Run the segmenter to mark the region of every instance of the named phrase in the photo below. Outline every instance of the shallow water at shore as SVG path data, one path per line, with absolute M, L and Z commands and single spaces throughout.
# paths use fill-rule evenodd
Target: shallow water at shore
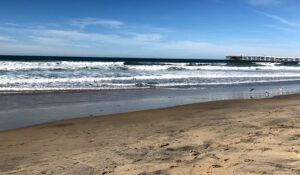
M 247 84 L 239 85 L 205 86 L 190 88 L 165 88 L 118 90 L 83 91 L 31 93 L 0 94 L 0 130 L 4 130 L 24 127 L 47 122 L 66 119 L 82 117 L 88 117 L 129 112 L 143 110 L 169 107 L 186 104 L 196 103 L 219 100 L 232 99 L 247 99 L 270 98 L 274 96 L 290 94 L 295 94 L 300 92 L 300 86 L 298 82 Z

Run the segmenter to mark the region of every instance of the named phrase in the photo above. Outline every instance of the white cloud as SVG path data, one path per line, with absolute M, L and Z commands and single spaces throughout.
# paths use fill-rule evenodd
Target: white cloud
M 298 23 L 291 21 L 279 16 L 266 13 L 262 12 L 262 14 L 263 14 L 267 17 L 271 18 L 281 23 L 290 27 L 299 28 L 300 28 L 300 23 Z
M 184 41 L 172 41 L 153 43 L 152 45 L 148 45 L 146 46 L 150 49 L 167 50 L 179 51 L 180 49 L 181 51 L 196 52 L 200 51 L 202 52 L 207 49 L 209 49 L 215 46 L 214 44 L 206 42 L 194 41 L 182 40 Z
M 299 49 L 295 46 L 285 45 L 280 44 L 276 45 L 266 45 L 262 44 L 258 45 L 239 45 L 225 44 L 227 45 L 206 42 L 185 40 L 163 41 L 147 42 L 141 43 L 131 40 L 122 41 L 115 47 L 108 47 L 106 42 L 102 45 L 93 44 L 87 45 L 90 47 L 82 47 L 73 43 L 70 44 L 65 42 L 65 40 L 60 40 L 49 38 L 39 38 L 38 43 L 26 44 L 20 44 L 0 43 L 0 54 L 15 54 L 38 55 L 50 55 L 73 56 L 112 56 L 135 57 L 152 57 L 171 58 L 169 57 L 178 58 L 224 58 L 225 55 L 238 54 L 246 54 L 276 55 L 280 56 L 289 55 L 299 55 L 300 53 Z
M 85 47 L 89 45 L 93 47 L 97 45 L 105 45 L 110 44 L 127 46 L 130 45 L 139 45 L 144 43 L 159 42 L 161 41 L 169 30 L 162 28 L 144 25 L 136 26 L 126 25 L 121 22 L 113 20 L 99 20 L 95 18 L 84 18 L 73 21 L 74 24 L 83 26 L 90 25 L 108 25 L 112 27 L 115 27 L 124 25 L 121 30 L 115 30 L 107 32 L 88 32 L 84 30 L 77 30 L 55 29 L 55 27 L 47 27 L 47 24 L 43 27 L 32 26 L 30 27 L 22 26 L 24 27 L 17 27 L 18 24 L 6 26 L 0 26 L 0 30 L 2 30 L 6 33 L 10 33 L 14 35 L 18 36 L 21 41 L 24 40 L 35 43 L 54 46 L 54 45 L 61 46 L 83 46 Z
M 20 26 L 18 24 L 9 22 L 5 22 L 7 23 L 4 23 L 4 25 L 17 27 L 18 26 Z
M 117 35 L 107 34 L 91 33 L 81 32 L 73 30 L 51 30 L 47 29 L 45 30 L 35 30 L 34 33 L 38 35 L 46 36 L 51 37 L 65 39 L 76 41 L 114 41 L 119 39 L 121 38 Z
M 34 28 L 36 29 L 28 28 L 1 27 L 0 26 L 0 30 L 7 32 L 11 32 L 13 34 L 17 34 L 23 38 L 27 38 L 27 40 L 31 40 L 33 42 L 38 42 L 39 44 L 50 45 L 56 45 L 54 44 L 61 45 L 91 45 L 91 46 L 99 44 L 104 44 L 129 45 L 138 45 L 144 43 L 155 42 L 159 42 L 164 36 L 163 34 L 155 33 L 148 33 L 126 32 L 116 32 L 113 34 L 102 33 L 100 32 L 94 33 L 82 31 L 72 30 L 63 30 L 43 28 Z M 1 40 L 8 39 L 3 37 L 0 40 Z
M 31 30 L 32 38 L 35 38 L 35 40 L 47 44 L 49 41 L 49 44 L 53 44 L 57 43 L 59 45 L 73 45 L 71 44 L 78 45 L 85 45 L 104 44 L 127 45 L 139 45 L 144 43 L 159 42 L 164 36 L 160 34 L 146 33 L 127 33 L 123 35 L 117 34 L 90 33 L 81 31 L 69 30 L 57 30 L 41 29 L 36 30 Z
M 75 27 L 78 30 L 54 29 L 54 27 L 35 28 L 27 27 L 1 26 L 0 30 L 8 34 L 16 34 L 12 36 L 23 42 L 14 43 L 4 42 L 0 42 L 0 49 L 0 54 L 19 54 L 42 55 L 57 55 L 80 56 L 117 56 L 140 57 L 163 57 L 186 58 L 186 57 L 195 58 L 203 57 L 208 58 L 222 58 L 226 55 L 235 54 L 251 54 L 274 55 L 292 54 L 296 55 L 300 54 L 296 45 L 291 47 L 283 46 L 265 45 L 260 42 L 254 44 L 244 43 L 240 45 L 235 45 L 228 43 L 224 44 L 220 44 L 198 40 L 169 39 L 168 33 L 157 30 L 148 30 L 136 28 L 132 29 L 126 26 L 122 27 L 122 30 L 114 30 L 109 32 L 113 34 L 109 34 L 102 32 L 90 32 L 79 30 Z M 297 23 L 294 23 L 281 17 L 264 13 L 264 15 L 277 21 L 281 24 L 290 27 L 298 27 Z M 6 41 L 14 39 L 7 36 L 0 36 L 0 41 L 1 39 Z
M 269 28 L 281 31 L 286 32 L 290 32 L 288 33 L 293 32 L 295 31 L 294 28 L 287 27 L 271 24 L 265 24 L 267 25 L 263 25 Z
M 264 15 L 265 16 L 278 22 L 278 24 L 266 24 L 265 26 L 273 29 L 280 30 L 286 32 L 299 31 L 300 27 L 300 23 L 284 18 L 280 16 L 267 13 L 259 11 L 256 11 L 259 13 Z
M 73 44 L 75 43 L 69 42 L 66 40 L 58 38 L 48 37 L 32 36 L 32 39 L 36 42 L 42 45 L 57 46 L 63 46 L 80 47 L 90 47 L 86 45 Z
M 79 27 L 83 28 L 87 26 L 94 25 L 100 25 L 114 28 L 118 28 L 122 26 L 123 24 L 124 26 L 124 23 L 120 21 L 114 20 L 103 19 L 93 18 L 82 18 L 78 19 L 75 19 L 71 21 L 71 25 L 79 26 Z
M 156 42 L 161 40 L 163 36 L 159 34 L 137 34 L 133 36 L 133 40 L 140 42 Z
M 149 32 L 162 33 L 171 33 L 175 31 L 168 28 L 159 27 L 148 25 L 124 25 L 123 28 L 124 29 L 136 31 L 145 31 Z
M 39 44 L 18 44 L 0 43 L 0 54 L 9 55 L 43 55 L 47 56 L 51 55 L 56 56 L 96 56 L 96 52 L 83 47 L 79 49 L 74 49 L 74 47 L 62 46 L 58 46 L 60 47 L 55 46 Z
M 10 41 L 14 41 L 14 39 L 12 37 L 8 36 L 0 36 L 0 42 L 3 41 L 7 41 L 5 42 Z

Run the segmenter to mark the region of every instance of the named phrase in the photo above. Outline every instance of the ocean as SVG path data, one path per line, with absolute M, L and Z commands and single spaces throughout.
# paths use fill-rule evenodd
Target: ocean
M 269 98 L 280 95 L 286 95 L 300 93 L 300 66 L 296 64 L 289 64 L 254 62 L 234 62 L 223 60 L 170 59 L 109 58 L 51 57 L 38 57 L 0 56 L 0 131 L 22 127 L 53 121 L 73 118 L 113 114 L 151 109 L 164 108 L 173 106 L 219 100 L 240 99 L 252 99 Z
M 166 59 L 110 58 L 49 57 L 34 57 L 0 56 L 0 92 L 42 91 L 79 90 L 125 89 L 165 88 L 173 88 L 204 87 L 220 85 L 243 84 L 281 82 L 291 81 L 296 82 L 300 80 L 300 64 L 290 64 L 259 62 L 235 62 L 223 60 L 180 59 Z

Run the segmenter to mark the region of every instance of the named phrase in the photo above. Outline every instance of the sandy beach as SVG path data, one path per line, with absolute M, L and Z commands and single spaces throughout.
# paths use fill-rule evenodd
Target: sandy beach
M 254 100 L 230 100 L 187 105 L 170 108 L 104 116 L 75 119 L 55 122 L 24 128 L 0 132 L 0 174 L 72 174 L 77 175 L 100 174 L 138 174 L 142 175 L 155 174 L 210 174 L 279 174 L 300 174 L 300 95 L 290 95 L 270 99 Z

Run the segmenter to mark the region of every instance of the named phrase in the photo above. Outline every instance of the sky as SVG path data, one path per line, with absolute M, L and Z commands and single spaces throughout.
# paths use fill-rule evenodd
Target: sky
M 201 58 L 218 59 L 223 58 L 227 55 L 263 55 L 286 56 L 300 56 L 300 1 L 296 0 L 1 0 L 0 5 L 0 55 L 42 55 L 65 56 L 90 56 L 113 57 L 140 57 L 173 58 Z

